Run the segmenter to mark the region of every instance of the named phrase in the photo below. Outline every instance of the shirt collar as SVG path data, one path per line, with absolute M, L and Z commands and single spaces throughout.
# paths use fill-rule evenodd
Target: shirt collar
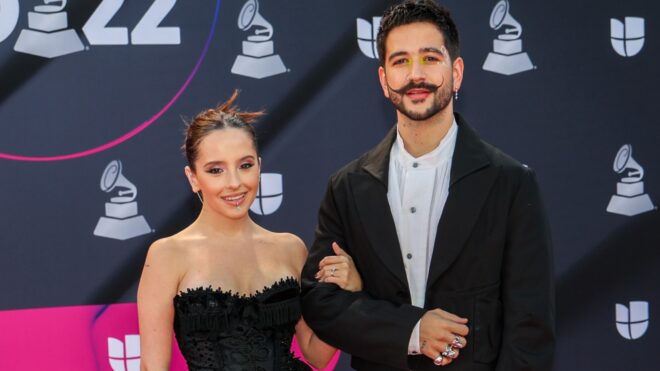
M 437 147 L 430 152 L 416 158 L 414 157 L 406 151 L 402 137 L 397 128 L 396 139 L 393 145 L 394 150 L 391 154 L 396 161 L 405 166 L 416 162 L 420 166 L 436 166 L 442 162 L 451 159 L 453 156 L 457 135 L 458 128 L 455 117 L 447 133 Z

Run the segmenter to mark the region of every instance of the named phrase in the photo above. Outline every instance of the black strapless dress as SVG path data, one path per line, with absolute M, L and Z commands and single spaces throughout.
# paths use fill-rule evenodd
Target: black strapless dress
M 174 299 L 175 316 L 174 321 L 174 329 L 179 347 L 188 365 L 190 371 L 277 371 L 281 370 L 310 371 L 310 367 L 294 357 L 290 350 L 295 326 L 301 315 L 299 282 L 293 278 L 285 278 L 250 296 L 238 295 L 218 289 L 206 288 L 189 289 L 185 292 L 180 292 Z

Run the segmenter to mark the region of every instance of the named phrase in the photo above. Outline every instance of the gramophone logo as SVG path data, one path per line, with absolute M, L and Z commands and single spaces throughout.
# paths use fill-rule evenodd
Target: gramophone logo
M 21 31 L 14 47 L 15 51 L 47 58 L 52 58 L 81 51 L 84 49 L 81 39 L 73 29 L 67 29 L 68 25 L 68 18 L 67 13 L 63 11 L 67 4 L 67 0 L 42 0 L 47 5 L 38 5 L 34 7 L 34 11 L 28 12 L 28 28 Z M 56 5 L 49 5 L 54 3 L 60 3 Z
M 126 335 L 124 341 L 111 337 L 108 338 L 108 353 L 110 365 L 113 371 L 140 371 L 140 339 L 139 335 Z
M 610 25 L 611 43 L 614 50 L 620 55 L 624 57 L 631 57 L 639 53 L 644 46 L 645 36 L 645 22 L 644 18 L 636 17 L 625 17 L 625 23 L 613 18 L 610 19 Z
M 358 45 L 363 54 L 370 58 L 378 58 L 377 42 L 376 42 L 382 16 L 372 17 L 372 22 L 359 18 L 357 18 L 357 39 Z
M 249 209 L 256 214 L 261 215 L 268 215 L 274 213 L 280 206 L 283 200 L 283 178 L 281 174 L 273 173 L 262 173 L 258 191 L 255 200 Z
M 503 31 L 493 42 L 493 52 L 490 52 L 483 65 L 484 70 L 506 75 L 511 75 L 530 70 L 534 68 L 530 59 L 527 53 L 523 52 L 521 36 L 522 32 L 522 27 L 509 13 L 510 8 L 508 0 L 501 0 L 495 6 L 490 17 L 490 27 L 495 30 L 498 30 L 504 26 Z
M 142 215 L 138 215 L 138 206 L 135 200 L 137 195 L 137 188 L 122 175 L 122 163 L 118 160 L 113 160 L 106 167 L 101 178 L 100 185 L 101 190 L 107 193 L 116 191 L 116 196 L 110 198 L 110 202 L 105 202 L 105 215 L 100 218 L 93 233 L 97 236 L 121 240 L 125 240 L 152 232 L 146 220 Z
M 632 146 L 629 144 L 624 144 L 620 149 L 617 154 L 614 161 L 613 168 L 615 172 L 623 175 L 621 179 L 617 184 L 617 194 L 612 196 L 607 207 L 608 212 L 622 215 L 631 216 L 653 210 L 655 208 L 648 194 L 644 193 L 644 184 L 642 180 L 644 175 L 644 169 L 632 158 Z
M 237 56 L 235 61 L 231 70 L 232 73 L 245 76 L 259 79 L 283 73 L 287 71 L 280 56 L 274 53 L 274 44 L 272 40 L 273 32 L 273 26 L 259 14 L 259 4 L 257 0 L 248 0 L 244 5 L 238 17 L 238 27 L 245 32 L 254 26 L 256 28 L 253 35 L 248 36 L 246 41 L 242 41 L 242 54 Z
M 626 339 L 633 340 L 640 338 L 645 334 L 649 324 L 649 303 L 645 301 L 633 301 L 629 303 L 629 307 L 622 304 L 615 304 L 616 327 L 620 335 Z

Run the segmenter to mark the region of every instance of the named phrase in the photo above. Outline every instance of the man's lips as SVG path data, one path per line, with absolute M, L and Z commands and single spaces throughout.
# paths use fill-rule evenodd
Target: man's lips
M 406 92 L 406 96 L 408 96 L 411 100 L 415 101 L 419 100 L 423 100 L 429 95 L 430 95 L 431 91 L 427 89 L 413 88 L 414 89 L 410 89 Z

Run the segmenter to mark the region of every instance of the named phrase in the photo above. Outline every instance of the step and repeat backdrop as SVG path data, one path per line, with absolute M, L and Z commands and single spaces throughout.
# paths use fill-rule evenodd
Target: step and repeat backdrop
M 201 207 L 183 175 L 184 159 L 179 150 L 185 119 L 228 98 L 235 87 L 242 91 L 238 104 L 245 110 L 265 109 L 268 114 L 257 123 L 263 155 L 263 180 L 258 198 L 251 208 L 251 216 L 267 229 L 293 232 L 311 244 L 319 203 L 330 174 L 377 143 L 395 122 L 395 111 L 383 97 L 377 78 L 378 59 L 374 40 L 382 13 L 390 1 L 356 0 L 0 0 L 0 370 L 139 370 L 140 352 L 135 300 L 137 284 L 148 246 L 155 240 L 178 231 L 193 220 Z M 458 23 L 466 67 L 464 83 L 456 107 L 485 139 L 537 170 L 552 226 L 555 249 L 558 338 L 555 370 L 657 370 L 660 359 L 660 225 L 660 118 L 658 64 L 660 57 L 660 3 L 646 0 L 615 1 L 445 0 Z M 350 356 L 343 354 L 327 369 L 350 370 Z M 176 352 L 172 369 L 185 370 L 185 364 Z

